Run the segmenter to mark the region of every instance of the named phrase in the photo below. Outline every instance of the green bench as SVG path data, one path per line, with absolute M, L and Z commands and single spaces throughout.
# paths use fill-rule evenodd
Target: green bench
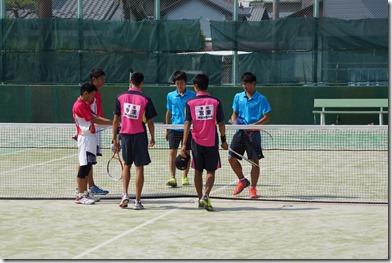
M 320 114 L 320 125 L 325 125 L 325 114 L 378 114 L 379 118 L 379 125 L 383 125 L 383 114 L 388 114 L 388 110 L 384 108 L 388 108 L 388 99 L 314 99 L 314 108 L 321 108 L 321 110 L 314 110 L 312 114 Z M 350 110 L 340 110 L 336 110 L 336 108 L 350 108 Z M 369 110 L 357 110 L 354 108 L 369 108 Z

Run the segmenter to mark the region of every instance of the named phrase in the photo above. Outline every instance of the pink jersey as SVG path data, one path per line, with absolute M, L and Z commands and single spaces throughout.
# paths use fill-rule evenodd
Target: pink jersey
M 215 98 L 210 96 L 208 92 L 202 91 L 204 92 L 198 92 L 195 97 L 189 100 L 186 104 L 186 115 L 185 120 L 193 122 L 192 137 L 194 141 L 198 144 L 202 146 L 213 146 L 217 145 L 217 129 L 216 124 L 224 120 L 224 115 L 222 106 L 219 100 Z
M 88 104 L 79 98 L 74 103 L 72 111 L 78 135 L 83 135 L 94 134 L 95 132 L 95 128 L 94 124 L 90 120 L 95 117 Z
M 116 101 L 114 113 L 116 115 L 121 116 L 121 127 L 120 134 L 134 134 L 141 133 L 146 131 L 144 121 L 145 116 L 145 120 L 149 120 L 158 115 L 157 114 L 155 108 L 150 98 L 143 95 L 141 89 L 135 88 L 130 88 L 127 92 L 118 95 Z

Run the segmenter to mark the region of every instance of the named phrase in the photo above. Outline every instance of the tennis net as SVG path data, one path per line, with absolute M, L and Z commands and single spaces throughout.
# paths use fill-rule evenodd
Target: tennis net
M 267 131 L 272 137 L 272 141 L 265 146 L 263 151 L 265 158 L 259 161 L 261 173 L 257 187 L 260 200 L 323 202 L 388 203 L 388 126 L 302 126 L 264 125 L 262 134 L 268 136 Z M 61 199 L 74 198 L 78 163 L 77 144 L 72 138 L 76 127 L 72 124 L 42 124 L 0 123 L 0 132 L 2 138 L 0 145 L 0 199 Z M 183 127 L 155 123 L 156 145 L 149 149 L 152 162 L 145 169 L 145 180 L 142 198 L 196 196 L 193 180 L 194 169 L 189 169 L 190 186 L 181 186 L 182 171 L 177 170 L 176 174 L 178 187 L 174 188 L 165 185 L 170 178 L 169 161 L 169 145 L 165 138 L 166 129 Z M 112 154 L 110 150 L 111 138 L 111 128 L 102 131 L 103 157 L 97 157 L 98 164 L 93 167 L 95 184 L 111 192 L 103 198 L 120 198 L 122 191 L 121 181 L 112 181 L 106 173 L 106 165 Z M 210 197 L 248 199 L 249 195 L 247 188 L 237 196 L 232 195 L 238 180 L 227 160 L 228 151 L 220 150 L 222 168 L 217 170 L 215 184 Z M 261 126 L 240 126 L 227 124 L 225 128 L 229 145 L 237 128 L 255 129 Z M 251 165 L 242 159 L 243 174 L 250 180 Z M 130 194 L 134 197 L 135 190 L 134 181 L 135 169 L 133 166 L 131 172 Z

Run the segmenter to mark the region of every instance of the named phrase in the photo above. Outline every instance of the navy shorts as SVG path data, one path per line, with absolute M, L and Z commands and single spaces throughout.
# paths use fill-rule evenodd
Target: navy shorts
M 146 131 L 141 133 L 133 134 L 121 134 L 121 138 L 122 156 L 125 164 L 130 165 L 135 164 L 135 166 L 141 166 L 148 165 L 151 161 L 148 150 L 148 137 Z
M 168 134 L 169 136 L 169 148 L 172 149 L 178 149 L 181 141 L 182 144 L 183 136 L 184 132 L 182 131 L 173 130 L 169 130 Z M 191 150 L 191 142 L 192 136 L 190 131 L 189 134 L 186 145 L 186 150 Z
M 192 140 L 191 144 L 192 154 L 192 167 L 196 170 L 200 172 L 202 172 L 204 169 L 208 171 L 214 171 L 221 167 L 221 162 L 220 158 L 218 145 L 210 147 L 204 146 L 199 145 Z
M 248 159 L 253 160 L 258 160 L 264 158 L 261 146 L 261 136 L 260 131 L 248 132 L 243 131 L 245 130 L 240 130 L 235 133 L 231 142 L 230 147 L 232 149 L 243 156 L 246 151 Z M 234 157 L 240 160 L 243 159 L 229 150 L 229 156 Z

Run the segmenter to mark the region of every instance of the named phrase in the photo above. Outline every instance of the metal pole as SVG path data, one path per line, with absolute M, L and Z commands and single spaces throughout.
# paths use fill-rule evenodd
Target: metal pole
M 235 22 L 234 25 L 234 32 L 235 50 L 233 51 L 232 64 L 232 84 L 234 85 L 238 82 L 237 78 L 238 74 L 238 54 L 237 47 L 238 49 L 237 40 L 238 42 L 237 35 L 237 28 L 236 23 L 238 20 L 238 0 L 234 0 L 233 3 L 233 22 Z
M 0 13 L 0 19 L 5 19 L 6 17 L 6 11 L 5 0 L 0 0 L 0 10 L 1 8 Z
M 153 16 L 155 16 L 155 20 L 160 20 L 160 0 L 155 0 L 155 6 L 154 11 L 155 15 Z
M 160 21 L 159 23 L 160 17 L 160 0 L 155 0 L 154 16 L 154 20 L 157 21 L 156 24 L 157 27 L 156 32 L 157 50 L 156 49 L 155 53 L 157 57 L 156 62 L 157 60 L 156 73 L 156 85 L 158 85 L 159 81 L 159 66 L 160 62 L 159 39 L 159 27 Z
M 78 0 L 77 5 L 77 17 L 78 19 L 82 19 L 83 17 L 83 0 Z
M 314 6 L 313 15 L 315 18 L 319 18 L 319 0 L 314 0 Z

